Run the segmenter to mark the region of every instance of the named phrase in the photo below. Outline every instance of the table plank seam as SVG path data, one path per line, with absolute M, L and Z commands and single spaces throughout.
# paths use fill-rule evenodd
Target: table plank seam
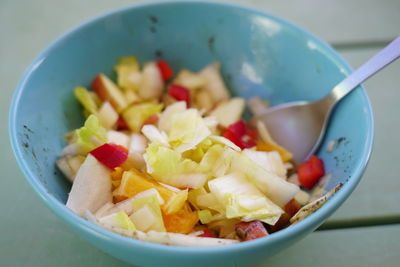
M 395 214 L 391 215 L 380 216 L 368 217 L 358 217 L 346 219 L 336 219 L 330 220 L 321 225 L 317 230 L 318 231 L 330 230 L 350 228 L 368 227 L 375 226 L 381 226 L 395 224 L 400 224 L 400 214 Z

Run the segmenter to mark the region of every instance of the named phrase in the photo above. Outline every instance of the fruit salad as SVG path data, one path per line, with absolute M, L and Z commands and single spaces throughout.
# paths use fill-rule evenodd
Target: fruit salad
M 315 155 L 297 167 L 291 162 L 291 153 L 272 140 L 264 124 L 251 125 L 241 118 L 246 105 L 255 113 L 267 107 L 265 102 L 257 97 L 249 100 L 231 96 L 220 74 L 220 64 L 215 62 L 196 72 L 185 69 L 176 71 L 164 60 L 147 62 L 141 65 L 134 56 L 122 57 L 114 67 L 116 81 L 101 72 L 94 77 L 89 89 L 79 86 L 74 89 L 74 95 L 81 104 L 85 121 L 83 125 L 65 135 L 66 144 L 56 164 L 72 185 L 66 205 L 74 213 L 101 227 L 128 237 L 144 241 L 176 246 L 215 246 L 232 244 L 264 237 L 299 221 L 321 206 L 327 199 L 323 188 L 317 184 L 327 179 L 322 160 Z

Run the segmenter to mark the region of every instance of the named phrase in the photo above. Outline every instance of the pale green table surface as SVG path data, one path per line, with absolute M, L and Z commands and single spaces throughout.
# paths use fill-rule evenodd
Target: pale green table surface
M 7 117 L 10 100 L 18 80 L 27 66 L 42 49 L 66 30 L 92 17 L 117 8 L 147 1 L 81 1 L 77 0 L 56 1 L 0 0 L 0 15 L 0 152 L 0 266 L 129 266 L 99 251 L 75 234 L 44 206 L 25 181 L 13 157 L 9 143 L 7 124 Z M 326 230 L 313 233 L 286 250 L 256 266 L 400 266 L 400 184 L 398 154 L 400 144 L 399 137 L 400 61 L 393 64 L 365 84 L 374 109 L 376 133 L 374 149 L 367 171 L 356 190 L 339 210 L 321 227 Z M 353 66 L 357 67 L 400 33 L 400 0 L 349 0 L 323 1 L 317 0 L 263 1 L 259 0 L 243 1 L 236 0 L 232 2 L 248 5 L 285 18 L 307 29 L 333 45 Z

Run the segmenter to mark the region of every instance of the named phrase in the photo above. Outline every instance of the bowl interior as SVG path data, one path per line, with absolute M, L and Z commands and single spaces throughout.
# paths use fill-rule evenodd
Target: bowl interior
M 115 78 L 112 68 L 120 56 L 135 55 L 142 62 L 162 58 L 170 62 L 175 71 L 184 68 L 196 71 L 213 61 L 221 61 L 223 77 L 233 94 L 245 97 L 260 96 L 269 100 L 273 104 L 296 100 L 315 100 L 323 96 L 350 71 L 348 66 L 330 47 L 311 35 L 277 18 L 256 11 L 223 4 L 197 3 L 172 3 L 151 5 L 117 11 L 89 22 L 68 33 L 56 41 L 37 58 L 24 75 L 16 92 L 10 115 L 10 124 L 13 147 L 19 162 L 29 181 L 44 199 L 48 201 L 50 196 L 65 204 L 70 185 L 54 165 L 64 144 L 63 135 L 81 125 L 83 121 L 81 109 L 71 90 L 78 85 L 88 86 L 95 75 L 101 71 Z M 352 93 L 337 106 L 325 139 L 318 153 L 324 160 L 327 172 L 334 175 L 328 186 L 328 190 L 339 182 L 345 183 L 349 178 L 359 180 L 360 168 L 364 168 L 370 152 L 373 128 L 370 104 L 366 92 L 361 88 Z M 340 138 L 341 142 L 333 153 L 326 152 L 326 145 L 331 140 Z

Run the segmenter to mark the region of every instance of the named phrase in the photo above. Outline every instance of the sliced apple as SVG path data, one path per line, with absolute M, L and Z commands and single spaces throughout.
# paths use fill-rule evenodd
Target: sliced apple
M 91 85 L 92 88 L 96 93 L 100 99 L 100 100 L 105 101 L 109 101 L 112 106 L 114 107 L 117 112 L 121 112 L 121 111 L 128 106 L 127 102 L 122 92 L 113 81 L 110 80 L 107 76 L 102 73 L 101 73 L 96 76 Z
M 56 161 L 56 165 L 58 168 L 63 174 L 70 182 L 74 182 L 73 181 L 75 177 L 75 173 L 74 172 L 68 163 L 66 157 L 62 157 Z
M 190 90 L 194 90 L 198 89 L 202 87 L 206 84 L 207 80 L 201 75 L 190 71 L 185 69 L 183 69 L 178 73 L 176 78 L 173 83 L 184 87 Z
M 142 77 L 139 89 L 139 96 L 144 99 L 147 100 L 152 99 L 156 99 L 160 98 L 163 92 L 164 86 L 163 80 L 160 72 L 156 63 L 154 62 L 149 62 L 144 65 L 142 73 Z
M 222 126 L 227 127 L 231 124 L 232 124 L 238 121 L 242 116 L 245 106 L 245 100 L 242 98 L 236 97 L 224 102 L 220 103 L 210 114 L 210 115 L 215 117 Z
M 104 166 L 94 157 L 89 153 L 86 159 L 81 166 L 76 176 L 67 200 L 66 206 L 78 215 L 83 216 L 86 209 L 93 213 L 95 212 L 106 203 L 112 201 L 111 171 Z
M 118 114 L 112 106 L 108 101 L 104 102 L 103 102 L 97 114 L 97 116 L 100 122 L 105 128 L 109 129 L 113 128 L 116 124 L 118 120 L 119 116 Z
M 225 85 L 220 73 L 220 70 L 221 64 L 217 62 L 215 62 L 207 66 L 199 73 L 201 77 L 203 77 L 206 81 L 206 82 L 203 88 L 209 92 L 212 97 L 213 101 L 216 103 L 226 100 L 230 99 L 230 95 L 228 90 Z
M 124 147 L 128 149 L 129 147 L 130 140 L 130 136 L 122 132 L 112 130 L 107 132 L 107 139 L 109 143 L 113 143 Z
M 76 155 L 72 156 L 71 155 L 67 155 L 57 160 L 56 163 L 57 166 L 67 179 L 71 182 L 73 182 L 75 178 L 75 176 L 84 160 L 85 160 L 85 157 L 80 155 Z
M 211 95 L 208 91 L 203 89 L 198 89 L 194 96 L 194 103 L 195 107 L 206 112 L 210 110 L 214 105 L 213 99 Z

